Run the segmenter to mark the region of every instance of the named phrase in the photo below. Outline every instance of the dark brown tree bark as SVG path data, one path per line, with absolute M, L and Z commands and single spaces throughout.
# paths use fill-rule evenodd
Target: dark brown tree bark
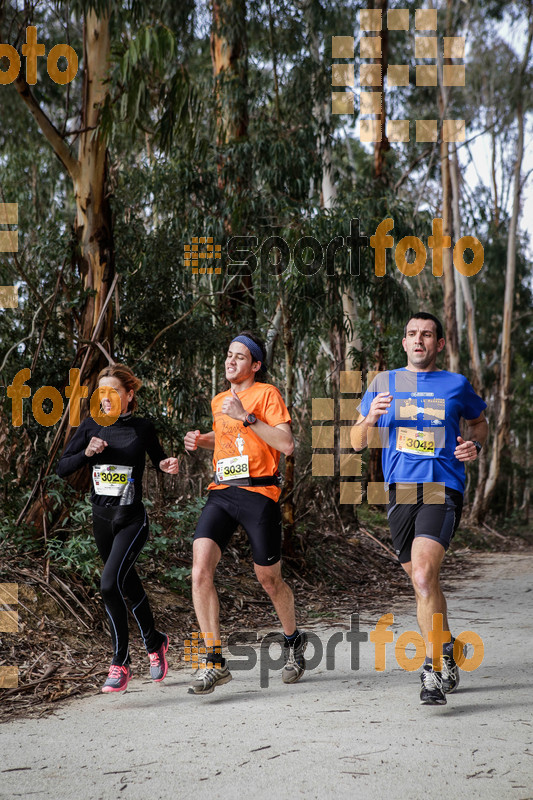
M 285 457 L 285 483 L 282 498 L 282 515 L 284 536 L 283 545 L 284 556 L 294 556 L 295 520 L 294 490 L 295 482 L 295 461 L 294 454 Z M 283 293 L 282 286 L 280 290 L 282 299 L 282 334 L 285 357 L 285 403 L 292 418 L 294 388 L 294 340 L 291 322 L 290 311 L 287 307 Z

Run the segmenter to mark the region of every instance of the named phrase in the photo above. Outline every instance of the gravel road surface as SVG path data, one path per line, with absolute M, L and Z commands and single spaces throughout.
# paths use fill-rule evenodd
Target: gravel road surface
M 190 673 L 184 670 L 170 671 L 163 684 L 150 683 L 147 666 L 139 664 L 126 693 L 86 697 L 63 705 L 50 717 L 12 721 L 0 726 L 0 799 L 33 797 L 57 800 L 148 800 L 190 798 L 316 798 L 405 798 L 421 800 L 432 797 L 533 800 L 533 693 L 531 685 L 533 633 L 533 554 L 493 554 L 476 556 L 476 576 L 461 580 L 448 595 L 450 618 L 454 635 L 468 629 L 482 636 L 485 660 L 474 672 L 461 672 L 461 684 L 443 708 L 419 705 L 419 673 L 402 670 L 395 659 L 395 643 L 386 645 L 386 669 L 380 673 L 374 669 L 375 647 L 370 641 L 359 644 L 360 668 L 353 669 L 354 645 L 346 640 L 349 618 L 332 627 L 314 627 L 325 652 L 329 641 L 329 662 L 326 657 L 295 686 L 283 686 L 279 671 L 268 671 L 267 653 L 256 648 L 257 664 L 252 670 L 233 671 L 234 681 L 201 698 L 187 694 Z M 370 633 L 382 613 L 394 613 L 394 643 L 403 631 L 417 630 L 413 603 L 402 602 L 378 612 L 361 612 L 360 629 Z M 274 662 L 279 646 L 271 644 L 271 657 Z M 332 657 L 334 634 L 338 640 Z

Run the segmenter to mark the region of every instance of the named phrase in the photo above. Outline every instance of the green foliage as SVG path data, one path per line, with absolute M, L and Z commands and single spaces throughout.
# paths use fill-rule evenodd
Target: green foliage
M 86 583 L 96 586 L 102 565 L 92 533 L 82 531 L 72 535 L 65 541 L 55 539 L 48 541 L 48 554 L 54 566 L 67 575 L 77 574 Z
M 198 519 L 207 499 L 206 497 L 198 497 L 188 502 L 182 507 L 178 506 L 175 510 L 166 511 L 165 516 L 167 520 L 171 520 L 176 526 L 176 534 L 182 542 L 191 542 Z
M 185 556 L 188 561 L 192 561 L 192 539 L 198 518 L 206 501 L 206 497 L 200 497 L 166 510 L 159 518 L 161 522 L 150 519 L 150 537 L 139 558 L 140 563 L 151 562 L 153 571 L 158 580 L 176 591 L 189 594 L 190 590 L 190 581 L 191 567 L 174 564 L 176 555 Z M 146 501 L 147 509 L 152 506 L 151 501 Z
M 88 496 L 76 500 L 72 499 L 68 504 L 68 513 L 64 518 L 60 529 L 55 531 L 55 537 L 48 540 L 47 555 L 51 559 L 51 563 L 66 575 L 76 574 L 86 583 L 96 586 L 102 567 L 102 563 L 92 533 L 92 509 Z M 64 491 L 70 488 L 65 482 L 56 478 L 62 486 Z M 59 494 L 58 490 L 51 490 Z
M 191 568 L 185 567 L 170 566 L 163 570 L 160 575 L 160 579 L 171 588 L 181 593 L 190 591 L 190 584 L 188 580 L 191 574 Z
M 3 518 L 0 528 L 0 552 L 5 548 L 15 552 L 21 557 L 38 554 L 42 547 L 41 543 L 35 540 L 35 538 L 30 527 L 26 525 L 17 524 L 14 518 L 7 514 Z
M 310 460 L 307 410 L 312 396 L 330 396 L 334 366 L 326 350 L 338 333 L 352 334 L 351 323 L 343 311 L 343 293 L 353 292 L 358 316 L 354 323 L 361 345 L 347 353 L 344 368 L 373 369 L 378 356 L 387 367 L 403 364 L 402 329 L 407 314 L 421 306 L 442 315 L 442 284 L 431 277 L 430 263 L 417 278 L 403 279 L 388 252 L 386 278 L 373 275 L 373 249 L 362 248 L 360 273 L 355 275 L 347 248 L 338 252 L 332 276 L 322 267 L 303 276 L 292 261 L 281 274 L 261 256 L 261 244 L 268 236 L 282 236 L 291 249 L 303 235 L 317 238 L 324 250 L 335 236 L 347 237 L 351 218 L 359 218 L 362 235 L 371 236 L 382 218 L 393 217 L 395 242 L 410 234 L 428 241 L 432 217 L 442 213 L 438 147 L 412 139 L 404 146 L 393 145 L 387 154 L 384 180 L 375 180 L 373 152 L 356 137 L 357 118 L 330 115 L 331 37 L 353 30 L 354 14 L 367 4 L 350 0 L 229 4 L 236 17 L 221 21 L 218 33 L 241 45 L 238 76 L 220 77 L 215 87 L 210 52 L 211 6 L 191 0 L 175 3 L 103 0 L 78 0 L 74 3 L 30 6 L 31 21 L 58 43 L 68 29 L 70 43 L 82 55 L 83 13 L 110 10 L 111 62 L 100 128 L 108 144 L 108 195 L 113 211 L 114 266 L 119 275 L 112 356 L 133 366 L 144 384 L 139 397 L 142 413 L 154 418 L 167 451 L 179 452 L 186 430 L 210 426 L 210 398 L 222 386 L 224 349 L 234 331 L 249 325 L 272 338 L 271 379 L 283 388 L 287 378 L 283 335 L 272 327 L 281 297 L 288 310 L 297 379 L 293 397 L 299 466 Z M 72 182 L 13 88 L 0 86 L 1 201 L 19 203 L 19 254 L 0 258 L 0 285 L 19 284 L 20 308 L 0 311 L 0 379 L 5 386 L 20 368 L 32 366 L 31 395 L 41 386 L 54 386 L 63 394 L 69 371 L 85 354 L 79 315 L 89 292 L 77 271 L 72 230 L 75 210 Z M 512 45 L 495 37 L 494 19 L 507 18 L 513 25 L 524 6 L 491 0 L 487 4 L 453 3 L 455 35 L 472 32 L 472 40 L 492 43 L 467 50 L 467 88 L 452 93 L 451 117 L 466 118 L 468 129 L 478 132 L 492 122 L 506 194 L 514 157 L 513 96 L 508 85 L 518 66 Z M 496 397 L 508 220 L 503 208 L 495 224 L 492 191 L 465 179 L 460 192 L 464 234 L 472 232 L 485 244 L 484 270 L 471 279 L 486 395 Z M 0 534 L 29 547 L 27 532 L 16 530 L 11 515 L 19 512 L 46 458 L 57 428 L 46 429 L 34 422 L 30 397 L 24 401 L 23 426 L 18 431 L 9 426 L 0 450 L 2 502 L 8 513 Z M 533 354 L 531 267 L 525 237 L 518 244 L 511 431 L 520 443 L 510 462 L 525 481 L 524 442 L 531 429 L 531 390 Z M 198 236 L 212 236 L 224 253 L 232 236 L 255 236 L 257 266 L 232 275 L 225 257 L 221 275 L 194 275 L 184 263 L 184 246 Z M 83 85 L 82 71 L 67 91 L 45 78 L 33 88 L 38 101 L 75 152 L 78 140 L 64 131 L 82 128 Z M 171 554 L 176 540 L 168 529 L 177 522 L 179 541 L 188 541 L 203 503 L 201 499 L 169 513 L 156 506 L 147 553 L 161 561 Z M 51 475 L 44 485 L 55 508 L 70 507 L 62 528 L 71 535 L 63 545 L 52 544 L 54 559 L 83 546 L 89 509 Z M 440 118 L 435 89 L 410 86 L 386 91 L 388 118 Z M 207 459 L 192 457 L 174 486 L 174 497 L 192 494 L 210 468 Z M 411 36 L 391 31 L 389 63 L 415 65 Z M 8 4 L 0 20 L 3 42 L 29 21 L 18 7 Z M 332 209 L 320 206 L 326 144 L 332 161 L 331 178 L 337 193 Z M 10 404 L 1 396 L 1 425 L 10 419 Z M 468 373 L 468 353 L 463 330 L 462 369 Z M 239 137 L 224 136 L 235 122 L 241 122 Z M 469 145 L 458 149 L 462 167 L 466 166 Z M 405 0 L 412 19 L 419 2 Z M 440 10 L 439 38 L 445 24 Z

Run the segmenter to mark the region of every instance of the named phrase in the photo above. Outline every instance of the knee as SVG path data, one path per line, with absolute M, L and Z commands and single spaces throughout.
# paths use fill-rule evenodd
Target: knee
M 438 574 L 430 565 L 421 564 L 414 566 L 413 565 L 411 577 L 414 589 L 419 596 L 424 597 L 428 597 L 438 590 L 439 585 Z
M 205 564 L 201 563 L 193 564 L 192 573 L 192 578 L 193 588 L 197 590 L 201 590 L 210 586 L 213 584 L 214 574 L 214 570 Z
M 263 588 L 270 596 L 275 595 L 279 592 L 283 585 L 283 581 L 280 575 L 273 574 L 265 572 L 256 571 L 257 578 Z
M 111 601 L 121 595 L 117 585 L 116 576 L 107 576 L 104 571 L 101 577 L 100 586 L 100 592 L 104 603 Z

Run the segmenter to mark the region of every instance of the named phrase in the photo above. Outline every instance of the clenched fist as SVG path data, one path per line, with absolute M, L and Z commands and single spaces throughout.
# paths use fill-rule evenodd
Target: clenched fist
M 197 449 L 198 445 L 198 440 L 201 434 L 199 430 L 194 431 L 188 431 L 184 438 L 184 445 L 186 450 L 193 451 Z
M 92 437 L 85 451 L 85 455 L 88 457 L 101 453 L 108 445 L 106 441 L 97 437 Z

